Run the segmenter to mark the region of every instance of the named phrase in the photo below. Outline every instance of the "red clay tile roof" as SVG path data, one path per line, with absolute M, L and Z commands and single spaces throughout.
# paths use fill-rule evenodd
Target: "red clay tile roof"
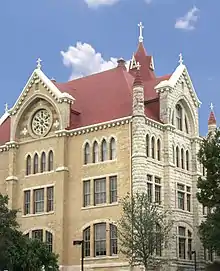
M 216 119 L 213 111 L 211 111 L 210 114 L 208 122 L 208 125 L 211 125 L 216 124 Z
M 10 122 L 10 117 L 8 117 L 0 126 L 0 145 L 4 145 L 6 142 L 10 141 L 10 126 L 11 120 Z

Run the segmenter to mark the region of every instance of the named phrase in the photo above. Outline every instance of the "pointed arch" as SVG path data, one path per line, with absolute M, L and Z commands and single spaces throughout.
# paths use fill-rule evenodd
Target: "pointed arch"
M 185 162 L 184 157 L 184 151 L 182 147 L 181 150 L 181 168 L 184 169 L 185 167 L 184 166 Z
M 40 171 L 42 174 L 45 170 L 46 172 L 46 156 L 45 152 L 42 152 L 41 156 L 40 167 Z
M 52 150 L 50 150 L 48 156 L 48 171 L 52 171 L 54 168 L 54 155 Z
M 90 146 L 88 142 L 87 142 L 84 147 L 84 163 L 85 165 L 89 163 L 90 163 Z
M 116 141 L 114 137 L 113 136 L 110 140 L 110 160 L 115 160 L 117 155 L 116 145 Z
M 39 160 L 38 155 L 39 154 L 35 153 L 33 161 L 33 174 L 35 174 L 39 172 Z
M 151 157 L 154 158 L 155 158 L 155 140 L 154 135 L 151 139 Z
M 179 148 L 177 145 L 176 150 L 176 166 L 179 167 Z
M 108 158 L 108 156 L 107 143 L 105 139 L 103 139 L 101 143 L 101 161 L 106 161 Z
M 93 163 L 97 163 L 99 160 L 99 147 L 97 142 L 96 140 L 93 144 Z
M 149 156 L 150 142 L 149 138 L 149 134 L 147 134 L 146 137 L 146 154 L 148 158 Z
M 31 165 L 31 157 L 29 154 L 26 159 L 26 175 L 30 175 L 31 173 L 32 168 Z
M 159 138 L 157 141 L 157 160 L 160 161 L 161 159 L 161 143 Z

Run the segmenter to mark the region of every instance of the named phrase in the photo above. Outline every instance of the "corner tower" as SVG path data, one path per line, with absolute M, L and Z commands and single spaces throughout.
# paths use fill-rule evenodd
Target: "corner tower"
M 132 159 L 132 189 L 133 193 L 140 192 L 147 192 L 147 179 L 146 168 L 147 164 L 146 147 L 145 123 L 145 118 L 144 95 L 144 87 L 140 71 L 140 65 L 141 64 L 137 63 L 135 79 L 133 85 L 133 105 L 132 112 Z

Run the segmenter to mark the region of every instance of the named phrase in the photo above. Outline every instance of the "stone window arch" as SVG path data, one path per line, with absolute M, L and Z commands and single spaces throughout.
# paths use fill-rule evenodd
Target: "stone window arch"
M 41 156 L 40 165 L 40 172 L 42 173 L 46 171 L 46 156 L 45 152 L 42 152 Z
M 89 163 L 90 163 L 90 146 L 88 142 L 85 144 L 84 151 L 84 163 L 85 165 Z
M 157 141 L 157 160 L 160 161 L 161 159 L 161 142 L 159 138 Z
M 151 157 L 154 158 L 155 158 L 155 140 L 154 135 L 151 139 Z
M 39 172 L 39 158 L 37 153 L 35 153 L 33 160 L 33 174 L 35 174 Z
M 30 175 L 31 173 L 32 168 L 31 164 L 32 162 L 31 161 L 31 157 L 29 154 L 26 159 L 26 175 Z
M 54 168 L 54 155 L 52 150 L 50 150 L 48 156 L 48 171 L 52 171 Z
M 96 140 L 93 144 L 93 163 L 97 163 L 99 160 L 99 147 L 97 142 Z
M 147 157 L 149 157 L 149 153 L 150 145 L 149 135 L 147 133 L 146 138 L 146 153 Z
M 110 140 L 110 160 L 115 160 L 117 155 L 116 145 L 116 141 L 114 137 L 113 136 Z
M 103 139 L 101 143 L 101 161 L 106 161 L 108 158 L 108 154 L 107 143 L 105 139 Z

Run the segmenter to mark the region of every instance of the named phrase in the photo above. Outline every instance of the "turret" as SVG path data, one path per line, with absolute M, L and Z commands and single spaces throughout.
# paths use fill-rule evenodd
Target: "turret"
M 137 63 L 136 74 L 133 85 L 133 107 L 132 112 L 133 110 L 132 119 L 132 187 L 133 193 L 140 192 L 147 192 L 147 177 L 146 170 L 147 166 L 146 145 L 145 119 L 144 96 L 144 87 L 140 71 L 140 65 L 141 64 Z
M 210 109 L 211 109 L 208 121 L 208 133 L 213 132 L 214 132 L 217 126 L 216 124 L 216 120 L 213 109 L 214 108 L 212 103 L 211 102 Z

